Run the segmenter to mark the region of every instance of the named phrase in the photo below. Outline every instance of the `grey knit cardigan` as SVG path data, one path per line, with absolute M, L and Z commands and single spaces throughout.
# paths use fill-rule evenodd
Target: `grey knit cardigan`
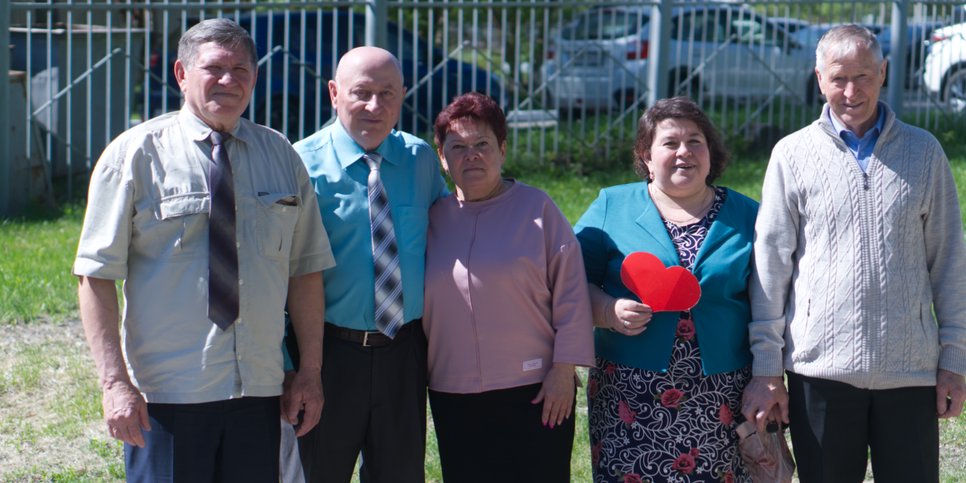
M 864 174 L 828 120 L 828 104 L 818 120 L 781 140 L 774 148 L 764 180 L 761 205 L 756 225 L 755 260 L 751 287 L 752 317 L 750 332 L 754 376 L 779 376 L 784 368 L 802 375 L 834 380 L 869 389 L 935 385 L 937 367 L 966 375 L 966 247 L 956 189 L 947 158 L 937 140 L 928 132 L 901 122 L 884 103 L 878 104 L 886 113 L 885 123 Z

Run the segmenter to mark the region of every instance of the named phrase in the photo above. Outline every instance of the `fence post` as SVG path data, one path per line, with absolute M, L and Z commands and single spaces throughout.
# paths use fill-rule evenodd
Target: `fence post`
M 649 24 L 648 69 L 647 75 L 649 90 L 647 98 L 648 107 L 653 106 L 655 102 L 666 95 L 668 79 L 667 68 L 669 54 L 662 44 L 663 39 L 670 39 L 672 0 L 660 0 L 652 8 Z
M 888 103 L 897 116 L 901 115 L 903 110 L 902 106 L 907 76 L 906 55 L 908 40 L 906 11 L 907 13 L 909 0 L 897 0 L 892 3 L 891 39 L 890 58 L 888 69 L 888 85 L 887 89 Z
M 9 213 L 10 203 L 10 188 L 12 172 L 12 147 L 10 143 L 10 113 L 1 113 L 0 118 L 0 217 L 4 217 Z M 9 94 L 10 90 L 9 76 L 10 64 L 10 14 L 11 10 L 10 2 L 4 1 L 0 7 L 0 105 L 6 109 L 10 104 Z
M 366 19 L 365 42 L 367 46 L 375 46 L 388 49 L 387 34 L 388 10 L 387 6 L 388 0 L 369 0 L 366 4 Z

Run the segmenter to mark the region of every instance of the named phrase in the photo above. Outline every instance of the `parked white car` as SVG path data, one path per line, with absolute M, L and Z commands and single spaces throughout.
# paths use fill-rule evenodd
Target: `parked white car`
M 929 52 L 924 62 L 923 84 L 928 91 L 934 95 L 951 110 L 957 112 L 966 111 L 966 22 L 936 29 L 932 34 Z
M 820 101 L 813 74 L 814 53 L 751 9 L 737 5 L 679 7 L 671 11 L 671 38 L 662 46 L 669 54 L 668 81 L 671 95 L 681 95 L 763 99 L 773 95 L 799 99 L 803 104 Z M 549 92 L 549 107 L 565 110 L 587 109 L 600 110 L 625 108 L 646 97 L 649 53 L 650 6 L 602 6 L 589 8 L 556 34 L 540 72 Z

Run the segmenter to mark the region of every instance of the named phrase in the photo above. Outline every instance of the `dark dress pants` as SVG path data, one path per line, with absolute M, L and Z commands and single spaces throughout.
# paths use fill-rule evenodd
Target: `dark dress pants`
M 280 428 L 279 423 L 279 397 L 245 397 L 230 400 L 193 404 L 166 404 L 148 403 L 148 412 L 152 430 L 143 432 L 146 445 L 142 448 L 125 444 L 125 462 L 127 482 L 197 482 L 201 483 L 224 482 L 258 483 L 278 481 Z
M 327 334 L 324 338 L 322 382 L 325 399 L 320 424 L 299 440 L 299 449 L 307 483 L 344 483 L 349 482 L 360 451 L 363 461 L 360 476 L 362 483 L 425 483 L 424 461 L 426 428 L 426 340 L 419 319 L 405 324 L 390 345 L 382 347 L 366 347 Z
M 866 471 L 868 455 L 871 454 L 873 476 L 877 483 L 938 482 L 938 423 L 935 387 L 926 386 L 879 390 L 861 389 L 845 383 L 800 375 L 788 372 L 788 383 L 791 439 L 801 483 L 832 482 L 855 483 L 863 481 Z
M 535 384 L 474 394 L 458 394 L 429 391 L 431 405 L 444 481 L 448 483 L 511 483 L 515 482 L 570 483 L 570 467 L 576 417 L 574 413 L 560 425 L 551 428 L 542 424 L 543 403 L 532 404 L 542 385 Z

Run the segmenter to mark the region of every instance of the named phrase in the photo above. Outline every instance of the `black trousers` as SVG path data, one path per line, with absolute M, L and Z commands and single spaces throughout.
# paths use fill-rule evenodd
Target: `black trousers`
M 863 481 L 870 452 L 873 472 L 876 483 L 938 482 L 938 421 L 934 386 L 911 387 L 883 390 L 860 389 L 844 383 L 799 375 L 788 372 L 788 383 L 791 437 L 801 483 L 830 482 L 854 483 Z
M 197 404 L 166 404 L 148 403 L 148 409 L 151 431 L 144 432 L 146 446 L 142 448 L 125 444 L 125 463 L 128 482 L 232 482 L 246 482 L 259 483 L 278 480 L 280 427 L 279 422 L 279 397 L 244 398 Z
M 575 414 L 553 429 L 543 426 L 541 419 L 543 404 L 530 404 L 541 388 L 540 384 L 474 394 L 457 394 L 429 391 L 430 399 L 444 482 L 449 483 L 507 483 L 514 482 L 569 483 L 571 455 L 575 429 Z
M 363 460 L 360 476 L 362 483 L 398 482 L 403 483 L 424 483 L 424 461 L 426 430 L 426 339 L 419 319 L 405 324 L 390 344 L 383 347 L 367 347 L 329 335 L 324 336 L 322 382 L 325 400 L 319 424 L 305 436 L 299 438 L 299 450 L 307 483 L 344 483 L 349 482 L 360 452 Z

